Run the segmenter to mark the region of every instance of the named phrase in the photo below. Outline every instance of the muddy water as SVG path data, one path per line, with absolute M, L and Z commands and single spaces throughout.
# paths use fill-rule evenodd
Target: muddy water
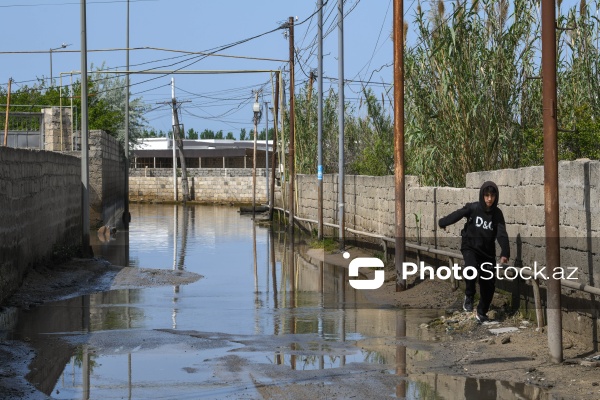
M 306 245 L 298 238 L 291 244 L 283 232 L 254 225 L 249 217 L 239 215 L 233 207 L 193 206 L 131 205 L 132 221 L 129 232 L 119 232 L 113 240 L 104 241 L 94 238 L 94 252 L 117 264 L 148 268 L 186 270 L 201 274 L 204 278 L 190 285 L 110 291 L 54 303 L 28 311 L 21 311 L 13 330 L 15 337 L 30 342 L 38 354 L 30 365 L 32 371 L 27 377 L 41 391 L 57 399 L 94 399 L 295 398 L 329 397 L 434 399 L 443 398 L 491 399 L 500 398 L 546 399 L 539 389 L 509 383 L 411 371 L 413 364 L 427 357 L 427 345 L 440 340 L 418 327 L 437 315 L 437 311 L 388 309 L 369 304 L 361 294 L 349 286 L 346 269 L 321 263 L 306 256 Z

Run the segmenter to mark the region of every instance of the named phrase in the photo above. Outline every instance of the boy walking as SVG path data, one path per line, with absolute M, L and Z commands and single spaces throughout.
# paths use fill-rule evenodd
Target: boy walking
M 486 181 L 480 189 L 478 202 L 468 203 L 463 207 L 440 219 L 438 225 L 444 229 L 465 217 L 467 221 L 462 231 L 461 251 L 464 259 L 464 265 L 475 267 L 479 273 L 472 279 L 465 278 L 466 289 L 463 309 L 469 312 L 473 311 L 474 296 L 476 292 L 476 281 L 479 280 L 480 298 L 477 308 L 476 318 L 481 323 L 488 320 L 487 314 L 495 291 L 495 277 L 492 273 L 496 263 L 496 250 L 495 241 L 497 240 L 501 248 L 500 261 L 501 265 L 507 263 L 510 256 L 510 248 L 503 213 L 497 206 L 499 194 L 497 185 L 491 181 Z M 482 277 L 482 264 L 486 271 Z

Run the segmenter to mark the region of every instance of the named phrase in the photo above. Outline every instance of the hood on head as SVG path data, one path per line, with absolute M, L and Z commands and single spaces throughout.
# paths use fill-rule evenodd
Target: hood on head
M 479 196 L 479 203 L 481 207 L 485 209 L 484 193 L 484 189 L 490 186 L 496 189 L 496 195 L 495 200 L 491 208 L 493 209 L 497 206 L 499 199 L 499 191 L 497 185 L 492 181 L 487 181 L 482 184 L 482 185 L 480 189 Z

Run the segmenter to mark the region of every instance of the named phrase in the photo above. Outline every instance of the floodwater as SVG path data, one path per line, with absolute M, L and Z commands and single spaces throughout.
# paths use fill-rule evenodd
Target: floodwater
M 402 310 L 379 307 L 368 303 L 360 292 L 349 287 L 346 269 L 318 262 L 306 256 L 306 246 L 299 237 L 292 245 L 283 231 L 254 225 L 250 217 L 239 214 L 235 208 L 220 206 L 131 205 L 130 232 L 119 232 L 111 242 L 94 241 L 94 251 L 116 264 L 136 267 L 185 270 L 200 274 L 204 278 L 188 285 L 110 291 L 52 303 L 30 310 L 19 311 L 12 337 L 30 342 L 38 354 L 30 365 L 31 371 L 27 377 L 39 390 L 55 399 L 114 399 L 277 398 L 277 393 L 264 388 L 285 387 L 289 399 L 296 383 L 303 386 L 302 398 L 310 398 L 310 385 L 331 385 L 337 378 L 350 385 L 351 375 L 362 374 L 377 380 L 372 398 L 447 399 L 548 398 L 540 389 L 519 384 L 412 371 L 412 364 L 428 357 L 425 344 L 441 340 L 418 326 L 439 315 L 436 310 Z M 310 377 L 295 374 L 301 371 L 315 373 Z M 340 398 L 353 397 L 340 393 Z

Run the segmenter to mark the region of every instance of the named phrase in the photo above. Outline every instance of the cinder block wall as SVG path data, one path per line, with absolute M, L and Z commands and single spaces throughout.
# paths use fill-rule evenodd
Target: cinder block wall
M 90 227 L 95 228 L 103 225 L 118 226 L 122 223 L 122 215 L 124 210 L 125 190 L 125 173 L 126 169 L 123 148 L 117 139 L 102 131 L 90 131 L 89 143 L 90 147 L 90 162 L 89 166 L 90 180 Z
M 193 201 L 209 203 L 231 202 L 236 203 L 252 203 L 253 189 L 252 169 L 245 169 L 202 168 L 198 169 L 188 169 L 188 184 Z M 134 201 L 174 201 L 172 170 L 152 170 L 154 176 L 129 176 L 129 200 Z M 262 203 L 267 202 L 265 169 L 256 169 L 256 201 Z M 177 178 L 177 199 L 181 200 L 181 178 Z M 163 176 L 170 171 L 171 176 Z
M 67 108 L 51 107 L 40 110 L 44 115 L 44 149 L 51 151 L 71 151 L 71 140 L 69 132 L 71 131 L 71 110 Z
M 518 258 L 523 265 L 533 268 L 535 262 L 541 267 L 546 265 L 545 244 L 544 179 L 542 166 L 470 173 L 466 177 L 466 188 L 420 186 L 416 177 L 406 177 L 406 239 L 414 243 L 419 237 L 422 243 L 459 253 L 459 235 L 464 223 L 464 219 L 443 231 L 437 227 L 438 219 L 470 202 L 478 201 L 479 189 L 483 182 L 492 179 L 500 188 L 499 202 L 505 216 L 509 236 L 511 240 L 511 262 Z M 584 160 L 559 162 L 559 189 L 561 253 L 561 267 L 566 271 L 575 270 L 578 282 L 600 287 L 600 161 Z M 347 228 L 378 234 L 393 238 L 395 217 L 394 204 L 394 177 L 345 176 L 345 222 Z M 298 175 L 296 215 L 302 218 L 317 220 L 317 181 L 315 175 Z M 591 329 L 590 318 L 581 318 L 581 314 L 587 314 L 598 305 L 590 296 L 563 288 L 563 295 L 578 298 L 580 303 L 564 313 L 565 319 L 573 331 L 590 333 Z M 323 176 L 323 208 L 324 222 L 338 224 L 337 204 L 337 174 Z M 334 230 L 325 228 L 325 234 L 332 234 Z M 277 197 L 277 206 L 282 206 L 281 197 Z
M 52 253 L 53 247 L 64 245 L 81 245 L 81 168 L 79 159 L 71 156 L 45 151 L 0 147 L 0 218 L 2 222 L 0 232 L 0 302 L 7 298 L 21 283 L 25 273 L 31 265 Z

